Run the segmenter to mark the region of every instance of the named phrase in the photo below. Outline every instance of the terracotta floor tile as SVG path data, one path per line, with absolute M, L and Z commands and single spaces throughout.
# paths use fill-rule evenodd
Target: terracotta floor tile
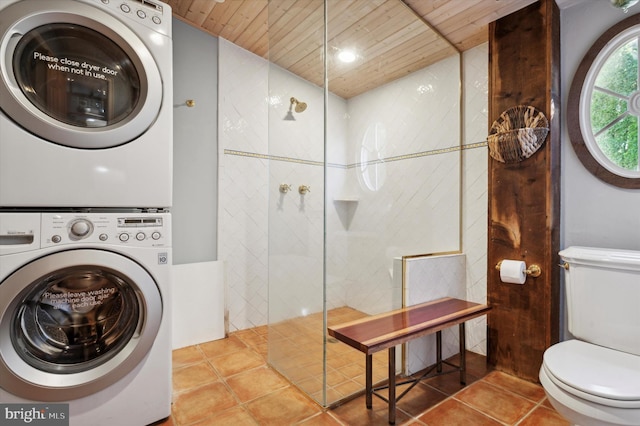
M 238 406 L 215 414 L 189 426 L 227 426 L 231 425 L 236 426 L 254 426 L 259 425 L 257 422 L 245 408 Z
M 551 409 L 555 410 L 548 398 L 545 398 L 541 405 L 550 409 Z
M 337 369 L 339 372 L 345 376 L 353 378 L 362 375 L 366 373 L 365 361 L 364 359 L 359 363 L 352 363 Z
M 291 387 L 274 392 L 250 402 L 246 405 L 249 411 L 261 426 L 265 426 L 274 425 L 278 426 L 294 424 L 310 417 L 322 411 L 320 407 L 306 397 L 299 391 Z
M 541 386 L 498 371 L 493 371 L 483 378 L 482 380 L 522 396 L 536 403 L 540 402 L 545 396 L 544 390 Z
M 448 399 L 425 413 L 417 419 L 430 426 L 456 426 L 460 425 L 487 426 L 497 426 L 501 424 L 468 406 L 454 399 Z
M 309 426 L 341 426 L 341 424 L 327 412 L 324 412 L 319 414 L 301 422 L 300 425 Z
M 374 396 L 372 402 L 372 409 L 367 409 L 364 395 L 359 397 L 333 409 L 331 414 L 346 425 L 353 426 L 367 425 L 368 426 L 384 426 L 388 425 L 388 407 L 387 403 Z M 402 425 L 408 422 L 411 418 L 404 412 L 399 409 L 396 413 L 396 425 Z
M 232 336 L 236 337 L 248 346 L 253 347 L 259 346 L 259 345 L 267 342 L 267 335 L 257 333 L 254 329 L 247 329 L 249 330 L 244 330 L 233 333 Z
M 426 379 L 422 382 L 450 396 L 479 380 L 474 376 L 467 374 L 466 379 L 467 386 L 460 384 L 459 374 L 454 372 L 455 373 L 446 374 Z
M 205 357 L 203 353 L 198 347 L 194 345 L 172 351 L 172 365 L 174 369 L 185 366 L 191 364 L 197 363 L 205 360 Z
M 538 407 L 522 421 L 517 425 L 522 426 L 568 426 L 571 424 L 554 410 L 546 408 L 542 405 Z
M 465 354 L 466 362 L 466 369 L 467 375 L 478 377 L 483 377 L 492 371 L 493 367 L 487 364 L 487 360 L 486 356 L 468 351 L 467 350 Z M 457 355 L 455 356 L 456 360 L 455 363 L 457 363 Z
M 237 405 L 237 401 L 222 382 L 215 382 L 195 389 L 180 393 L 174 399 L 172 410 L 172 415 L 178 425 L 185 425 L 199 421 L 216 414 L 219 412 Z
M 173 388 L 174 392 L 180 392 L 197 387 L 219 380 L 219 377 L 207 361 L 203 361 L 198 363 L 179 368 L 173 369 Z
M 241 402 L 246 402 L 257 398 L 279 389 L 289 386 L 289 382 L 271 369 L 265 366 L 232 376 L 226 380 L 228 385 Z
M 341 400 L 347 396 L 335 388 L 328 388 L 325 393 L 326 399 L 327 404 L 331 404 Z M 323 396 L 322 391 L 318 393 L 313 395 L 314 400 L 320 404 L 324 404 Z
M 422 413 L 446 399 L 446 395 L 432 388 L 419 383 L 419 384 L 413 387 L 408 393 L 403 396 L 397 404 L 397 408 L 402 410 L 412 416 L 417 417 Z M 397 388 L 396 392 L 396 396 L 398 396 L 409 386 L 408 384 Z
M 207 358 L 220 356 L 241 350 L 245 349 L 247 347 L 241 340 L 234 336 L 229 336 L 229 337 L 205 343 L 198 345 Z
M 306 426 L 331 426 L 388 425 L 388 405 L 377 397 L 373 397 L 373 410 L 366 410 L 364 394 L 326 412 L 306 394 L 322 402 L 322 356 L 322 338 L 322 316 L 312 315 L 304 318 L 232 333 L 230 337 L 173 351 L 174 403 L 171 416 L 161 426 L 204 426 L 215 425 L 250 426 L 302 424 Z M 499 420 L 507 424 L 551 426 L 568 425 L 550 405 L 541 386 L 498 372 L 492 372 L 484 356 L 467 351 L 467 388 L 459 384 L 459 374 L 453 373 L 426 380 L 417 385 L 398 402 L 396 425 L 419 426 L 497 425 Z M 327 347 L 328 387 L 326 391 L 327 401 L 333 403 L 364 390 L 365 380 L 364 375 L 365 355 L 341 343 L 329 343 Z M 387 380 L 387 350 L 374 355 L 374 383 Z M 364 315 L 350 308 L 338 308 L 340 319 L 332 313 L 331 318 L 337 323 L 359 318 Z M 267 356 L 271 364 L 288 374 L 288 380 L 267 364 Z M 459 363 L 457 355 L 448 360 L 455 364 Z M 300 340 L 307 341 L 308 347 L 301 347 Z M 295 387 L 288 381 L 296 378 Z
M 356 375 L 350 375 L 344 374 L 340 371 L 333 369 L 329 369 L 327 372 L 326 377 L 328 385 L 334 387 L 340 384 L 348 381 L 352 377 L 358 376 Z M 362 374 L 365 372 L 361 373 Z
M 254 351 L 248 348 L 240 350 L 226 355 L 209 358 L 209 361 L 220 375 L 223 377 L 229 377 L 235 374 L 241 373 L 251 369 L 266 365 L 264 358 Z
M 268 325 L 262 325 L 264 326 L 259 326 L 252 329 L 257 333 L 266 337 L 268 334 Z
M 312 377 L 296 383 L 296 386 L 303 390 L 305 392 L 309 394 L 314 394 L 322 392 L 323 383 L 322 379 L 318 377 Z
M 456 399 L 460 400 L 482 412 L 505 423 L 513 424 L 531 410 L 536 405 L 528 400 L 519 396 L 482 381 L 478 381 L 469 386 L 455 395 Z
M 336 386 L 335 387 L 336 391 L 340 393 L 344 397 L 351 395 L 364 390 L 364 387 L 358 383 L 352 380 L 347 381 L 342 383 Z

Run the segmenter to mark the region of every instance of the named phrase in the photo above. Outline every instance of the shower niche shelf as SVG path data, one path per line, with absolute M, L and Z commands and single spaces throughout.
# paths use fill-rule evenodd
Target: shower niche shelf
M 341 197 L 337 198 L 334 198 L 333 202 L 337 213 L 340 220 L 345 230 L 349 229 L 351 222 L 355 214 L 359 200 L 357 198 L 349 197 Z

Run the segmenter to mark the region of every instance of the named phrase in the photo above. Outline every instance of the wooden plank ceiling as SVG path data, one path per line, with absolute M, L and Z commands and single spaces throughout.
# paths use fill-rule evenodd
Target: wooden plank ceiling
M 327 0 L 328 40 L 328 82 L 330 91 L 346 99 L 355 96 L 409 74 L 457 53 L 474 47 L 487 41 L 487 27 L 489 23 L 531 4 L 537 0 Z M 223 38 L 272 62 L 314 84 L 322 87 L 324 80 L 322 48 L 324 33 L 324 5 L 322 0 L 163 0 L 172 6 L 174 17 L 215 36 Z M 346 49 L 354 49 L 356 56 L 355 62 L 345 64 L 337 59 L 337 54 Z

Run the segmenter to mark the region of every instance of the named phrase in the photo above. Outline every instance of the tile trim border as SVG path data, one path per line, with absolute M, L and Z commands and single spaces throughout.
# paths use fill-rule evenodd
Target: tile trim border
M 384 158 L 364 163 L 341 164 L 333 163 L 327 163 L 327 166 L 337 168 L 347 169 L 360 167 L 364 165 L 385 163 L 442 154 L 486 147 L 489 144 L 485 141 L 462 145 L 420 152 Z M 280 161 L 317 166 L 324 166 L 324 162 L 289 157 L 255 153 L 243 151 L 224 149 L 224 154 L 229 155 L 254 158 L 276 161 Z

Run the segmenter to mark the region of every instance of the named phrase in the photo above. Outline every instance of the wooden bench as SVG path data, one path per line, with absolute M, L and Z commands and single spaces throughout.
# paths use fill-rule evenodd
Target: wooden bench
M 466 384 L 465 337 L 465 322 L 469 320 L 485 314 L 491 309 L 489 306 L 453 298 L 440 299 L 345 323 L 328 328 L 329 335 L 366 354 L 366 407 L 372 409 L 372 394 L 377 396 L 389 404 L 389 424 L 395 424 L 396 410 L 396 403 L 421 380 L 433 376 L 459 371 L 461 384 Z M 436 364 L 417 379 L 410 379 L 396 384 L 396 374 L 395 347 L 416 338 L 436 333 Z M 441 330 L 459 324 L 459 337 L 460 359 L 458 366 L 442 360 L 442 343 Z M 372 388 L 372 354 L 388 348 L 388 385 Z M 396 398 L 396 385 L 401 385 L 413 382 L 413 384 Z M 443 363 L 453 366 L 456 370 L 442 372 Z M 388 399 L 376 392 L 383 389 L 388 389 Z

